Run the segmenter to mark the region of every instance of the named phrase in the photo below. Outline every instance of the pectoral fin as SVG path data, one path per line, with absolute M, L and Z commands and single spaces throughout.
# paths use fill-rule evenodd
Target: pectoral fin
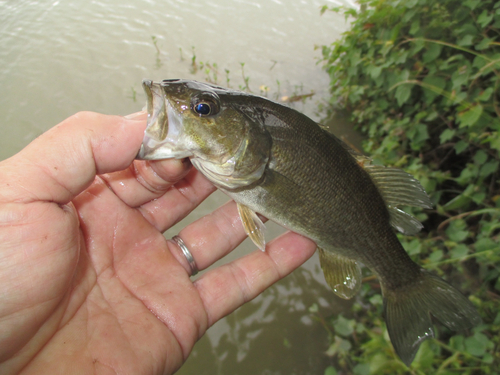
M 245 231 L 249 237 L 260 250 L 265 251 L 265 239 L 264 234 L 265 230 L 265 226 L 264 224 L 255 212 L 248 207 L 239 203 L 237 204 L 239 215 L 244 227 Z
M 320 264 L 327 282 L 335 294 L 344 299 L 349 299 L 356 295 L 361 286 L 361 270 L 356 261 L 347 258 L 322 249 L 318 248 Z

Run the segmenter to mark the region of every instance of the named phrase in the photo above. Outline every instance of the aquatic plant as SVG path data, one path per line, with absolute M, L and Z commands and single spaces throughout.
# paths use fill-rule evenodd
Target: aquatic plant
M 443 277 L 466 293 L 481 313 L 484 323 L 470 332 L 453 333 L 437 325 L 439 337 L 423 344 L 411 369 L 406 368 L 396 357 L 390 345 L 383 320 L 380 289 L 376 280 L 369 275 L 351 316 L 326 318 L 331 335 L 331 345 L 326 353 L 336 359 L 324 374 L 348 373 L 361 374 L 491 374 L 500 373 L 500 268 L 500 187 L 499 183 L 500 119 L 500 3 L 490 0 L 406 0 L 360 0 L 360 10 L 323 7 L 322 11 L 342 12 L 352 21 L 351 28 L 335 43 L 322 47 L 323 61 L 330 77 L 333 108 L 349 110 L 353 123 L 368 137 L 363 149 L 384 164 L 404 168 L 419 179 L 433 200 L 436 209 L 423 212 L 413 211 L 424 223 L 425 229 L 418 237 L 400 237 L 407 251 L 419 263 Z M 370 306 L 361 305 L 366 300 L 371 302 Z

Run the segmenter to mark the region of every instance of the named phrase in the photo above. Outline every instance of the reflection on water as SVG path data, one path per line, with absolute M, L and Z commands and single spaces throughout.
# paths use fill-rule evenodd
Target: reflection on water
M 328 344 L 327 331 L 317 322 L 312 320 L 308 309 L 314 302 L 320 305 L 320 313 L 327 315 L 341 312 L 346 308 L 345 302 L 339 299 L 314 277 L 315 272 L 307 268 L 317 263 L 313 261 L 308 264 L 274 286 L 250 303 L 244 306 L 220 322 L 199 341 L 185 365 L 179 370 L 178 374 L 316 374 L 321 374 L 331 361 L 324 353 Z
M 214 70 L 206 70 L 207 63 L 216 68 L 218 83 L 238 88 L 248 79 L 249 89 L 258 94 L 264 85 L 270 88 L 269 95 L 289 96 L 298 90 L 303 93 L 316 92 L 306 104 L 296 103 L 298 109 L 315 118 L 316 105 L 327 96 L 328 77 L 314 61 L 320 54 L 313 45 L 330 44 L 346 27 L 343 16 L 330 13 L 320 16 L 319 7 L 354 3 L 350 0 L 151 0 L 54 0 L 48 1 L 0 0 L 0 111 L 2 118 L 0 129 L 0 161 L 12 155 L 41 133 L 77 111 L 86 110 L 123 115 L 140 110 L 146 100 L 140 85 L 143 78 L 158 80 L 167 78 L 214 79 Z M 322 374 L 329 360 L 325 355 L 327 336 L 321 325 L 311 319 L 308 309 L 313 303 L 318 303 L 324 316 L 340 312 L 340 302 L 327 288 L 315 256 L 304 266 L 257 298 L 214 326 L 196 346 L 181 374 Z M 213 210 L 229 198 L 216 192 L 185 220 L 166 233 L 169 238 L 187 223 Z M 219 262 L 227 262 L 256 248 L 247 240 L 234 252 Z M 268 222 L 268 239 L 284 231 Z M 191 63 L 194 57 L 198 68 L 193 76 Z
M 346 26 L 343 17 L 330 12 L 320 17 L 319 9 L 327 0 L 294 1 L 285 3 L 281 1 L 205 0 L 119 0 L 102 1 L 94 0 L 0 1 L 0 76 L 2 125 L 0 129 L 0 160 L 14 154 L 36 136 L 75 112 L 85 110 L 124 115 L 141 109 L 145 100 L 140 83 L 145 78 L 157 80 L 176 77 L 206 79 L 205 71 L 201 70 L 193 77 L 190 72 L 190 62 L 194 52 L 197 62 L 218 63 L 220 84 L 226 84 L 225 71 L 229 71 L 230 85 L 237 88 L 243 83 L 241 63 L 245 63 L 244 74 L 250 78 L 249 86 L 256 93 L 263 84 L 288 96 L 297 85 L 302 85 L 305 92 L 327 93 L 328 77 L 315 63 L 314 57 L 321 54 L 313 50 L 314 45 L 331 43 Z M 135 91 L 138 102 L 132 101 Z M 314 113 L 311 105 L 309 113 Z

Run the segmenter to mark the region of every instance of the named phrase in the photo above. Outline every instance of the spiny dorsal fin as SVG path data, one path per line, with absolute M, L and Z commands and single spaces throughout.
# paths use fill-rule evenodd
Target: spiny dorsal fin
M 327 282 L 330 287 L 336 295 L 344 299 L 349 299 L 356 295 L 361 286 L 361 271 L 357 262 L 332 252 L 318 248 L 320 264 Z
M 264 224 L 255 212 L 248 207 L 242 204 L 238 203 L 237 204 L 238 211 L 245 231 L 249 237 L 260 250 L 265 251 L 265 239 L 264 234 L 265 230 L 265 226 Z

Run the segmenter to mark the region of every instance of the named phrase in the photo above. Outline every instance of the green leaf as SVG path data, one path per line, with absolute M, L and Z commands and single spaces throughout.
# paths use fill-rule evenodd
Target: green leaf
M 402 3 L 409 9 L 410 9 L 416 6 L 419 2 L 419 0 L 406 0 Z
M 427 126 L 424 124 L 418 124 L 409 129 L 410 130 L 406 133 L 411 142 L 411 145 L 412 149 L 416 150 L 420 149 L 422 142 L 428 139 L 429 137 Z
M 440 54 L 443 46 L 439 44 L 435 43 L 431 43 L 423 55 L 422 61 L 425 63 L 429 63 L 435 60 Z
M 475 46 L 475 49 L 479 51 L 483 50 L 488 48 L 493 40 L 488 38 L 484 38 L 482 41 Z
M 464 185 L 468 185 L 464 193 L 470 197 L 474 191 L 476 187 L 472 183 L 476 180 L 479 175 L 479 168 L 477 165 L 469 163 L 461 172 L 459 177 L 455 179 L 459 184 Z
M 354 375 L 370 375 L 370 365 L 368 364 L 358 364 L 354 367 L 353 371 Z
M 330 366 L 326 368 L 324 372 L 324 375 L 337 375 L 338 373 L 334 367 L 332 366 Z
M 413 35 L 417 34 L 417 33 L 420 29 L 420 20 L 417 19 L 413 21 L 410 27 L 409 34 L 413 36 Z
M 475 242 L 474 247 L 475 248 L 477 252 L 489 250 L 493 249 L 499 246 L 497 243 L 490 238 L 481 238 Z
M 500 325 L 500 312 L 498 312 L 493 322 L 494 325 Z
M 369 73 L 373 80 L 379 77 L 382 70 L 382 68 L 381 66 L 377 66 L 371 65 L 366 69 L 368 73 Z
M 482 150 L 478 150 L 474 156 L 473 159 L 475 163 L 480 165 L 485 163 L 487 161 L 488 157 L 487 153 L 486 152 Z
M 458 104 L 466 100 L 467 96 L 467 92 L 459 92 L 458 94 L 454 93 L 452 93 L 452 95 L 451 99 L 453 100 L 453 104 Z
M 335 330 L 336 333 L 342 336 L 349 336 L 353 333 L 354 329 L 353 325 L 354 321 L 349 320 L 345 318 L 341 315 L 339 315 L 333 326 Z
M 490 87 L 486 89 L 476 98 L 480 101 L 489 101 L 494 90 L 492 87 Z
M 442 208 L 448 211 L 451 210 L 454 210 L 466 207 L 471 201 L 471 195 L 474 189 L 474 185 L 469 185 L 465 190 L 465 191 L 449 201 Z M 457 225 L 455 224 L 450 224 L 453 225 Z M 454 220 L 452 223 L 455 222 Z
M 369 374 L 376 374 L 381 372 L 379 371 L 384 371 L 392 360 L 392 359 L 388 358 L 386 354 L 381 352 L 377 354 L 370 358 L 369 363 L 370 367 L 369 370 Z
M 486 177 L 495 172 L 498 170 L 499 162 L 497 161 L 489 161 L 489 162 L 483 165 L 480 170 L 479 173 L 481 177 Z
M 489 353 L 487 353 L 483 356 L 482 363 L 488 364 L 492 364 L 494 361 L 494 357 Z
M 415 238 L 408 242 L 404 242 L 403 245 L 404 248 L 409 255 L 413 255 L 418 254 L 421 252 L 422 245 L 420 240 L 417 238 Z
M 447 233 L 449 239 L 455 242 L 461 242 L 466 239 L 469 235 L 469 232 L 466 230 L 464 230 L 464 225 L 458 225 L 464 222 L 461 221 L 463 220 L 455 220 L 450 223 L 450 224 L 446 230 L 446 235 Z
M 443 257 L 443 253 L 444 254 L 442 250 L 438 250 L 430 254 L 430 255 L 428 258 L 428 259 L 431 263 L 435 263 L 440 261 Z
M 476 192 L 478 193 L 474 193 L 471 198 L 476 204 L 480 204 L 484 201 L 486 197 L 486 193 L 482 192 Z
M 465 340 L 465 348 L 468 353 L 478 357 L 482 357 L 486 352 L 489 342 L 490 342 L 486 335 L 481 333 L 477 332 L 474 336 L 470 337 Z
M 448 234 L 450 239 L 455 242 L 461 242 L 467 238 L 469 234 L 468 231 L 456 231 L 454 232 L 447 232 Z
M 395 95 L 397 100 L 397 102 L 400 107 L 407 102 L 410 97 L 413 86 L 412 84 L 402 84 L 397 87 Z
M 466 86 L 468 82 L 469 78 L 469 74 L 470 70 L 469 65 L 463 65 L 453 73 L 451 77 L 452 83 L 452 89 L 455 90 L 461 90 L 462 86 Z
M 402 71 L 401 72 L 399 76 L 399 80 L 401 81 L 405 81 L 409 79 L 410 75 L 410 71 L 406 69 Z
M 492 14 L 488 14 L 488 11 L 485 9 L 479 16 L 477 19 L 477 23 L 481 25 L 482 28 L 484 28 L 490 23 L 493 18 L 494 15 Z
M 398 51 L 398 54 L 396 59 L 394 62 L 394 64 L 402 64 L 406 62 L 408 58 L 409 52 L 407 51 Z
M 440 138 L 440 143 L 442 144 L 452 139 L 454 136 L 456 132 L 456 130 L 452 129 L 446 129 L 441 133 Z
M 435 76 L 429 75 L 423 79 L 424 87 L 423 85 L 424 90 L 424 94 L 427 103 L 433 102 L 434 98 L 441 94 L 447 83 L 445 79 Z
M 461 335 L 456 335 L 450 338 L 450 347 L 458 351 L 465 351 L 465 342 L 464 344 L 465 338 Z
M 433 361 L 435 357 L 435 353 L 432 348 L 432 342 L 430 341 L 424 341 L 421 346 L 415 357 L 415 365 L 422 369 L 422 370 L 431 368 Z
M 443 207 L 444 210 L 448 211 L 455 210 L 466 207 L 470 204 L 471 200 L 472 200 L 470 196 L 465 196 L 467 195 L 460 194 L 446 203 Z
M 483 111 L 483 109 L 482 105 L 478 104 L 477 104 L 473 106 L 464 111 L 460 112 L 457 116 L 460 123 L 460 127 L 466 127 L 474 125 L 480 117 Z
M 474 36 L 472 35 L 466 35 L 460 39 L 457 43 L 459 46 L 464 47 L 469 46 L 473 44 Z
M 379 294 L 377 294 L 375 295 L 369 299 L 369 302 L 373 305 L 382 305 L 383 303 L 383 299 L 381 295 Z
M 347 340 L 343 339 L 339 336 L 335 336 L 333 342 L 329 347 L 325 353 L 329 356 L 333 356 L 338 353 L 343 353 L 347 352 L 352 348 L 352 344 Z
M 463 5 L 468 7 L 472 10 L 473 10 L 480 4 L 482 0 L 468 0 L 464 2 Z
M 469 252 L 469 248 L 464 244 L 458 244 L 450 253 L 450 257 L 453 259 L 459 259 L 465 257 Z
M 456 143 L 454 148 L 456 153 L 459 154 L 465 150 L 469 147 L 469 143 L 465 141 L 461 140 Z
M 500 136 L 497 135 L 497 136 L 490 140 L 490 147 L 497 150 L 498 151 L 500 151 Z
M 318 307 L 317 303 L 313 303 L 309 308 L 308 311 L 311 313 L 317 313 L 319 311 L 319 307 Z

